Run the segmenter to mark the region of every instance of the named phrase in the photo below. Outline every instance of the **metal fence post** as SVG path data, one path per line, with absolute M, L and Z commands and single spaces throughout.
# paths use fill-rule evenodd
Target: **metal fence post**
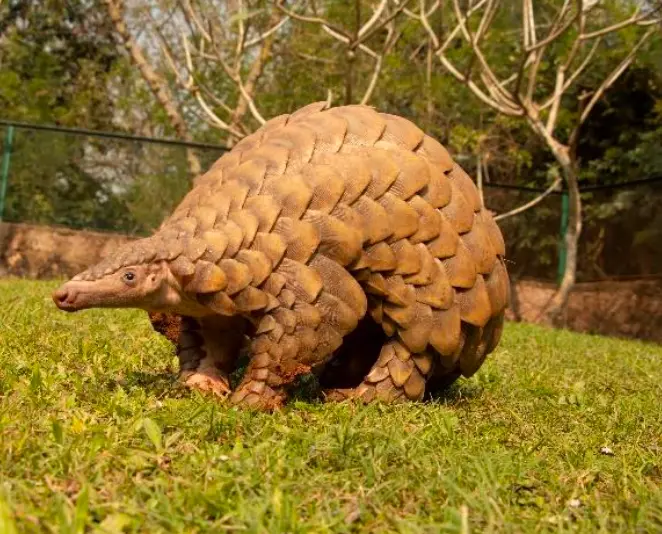
M 9 125 L 7 129 L 4 144 L 2 164 L 2 168 L 0 170 L 0 221 L 2 221 L 4 213 L 7 186 L 9 173 L 13 141 L 14 133 L 14 126 Z
M 557 278 L 557 283 L 561 283 L 565 271 L 566 263 L 566 256 L 567 252 L 565 238 L 568 226 L 569 208 L 569 199 L 567 191 L 563 191 L 562 198 L 560 232 L 560 239 L 559 254 Z

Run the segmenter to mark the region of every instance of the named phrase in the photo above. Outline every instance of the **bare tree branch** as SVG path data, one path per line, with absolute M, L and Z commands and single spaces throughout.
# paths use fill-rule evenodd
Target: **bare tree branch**
M 191 5 L 190 0 L 180 0 L 179 3 L 188 19 L 192 21 L 195 25 L 197 29 L 200 33 L 207 41 L 211 42 L 211 36 L 207 32 L 204 26 L 197 16 Z
M 109 15 L 120 38 L 125 48 L 129 53 L 133 62 L 137 67 L 146 83 L 165 111 L 172 126 L 180 138 L 186 141 L 193 141 L 192 137 L 165 80 L 161 77 L 149 63 L 139 46 L 130 33 L 123 18 L 123 0 L 105 0 Z M 195 178 L 201 171 L 201 165 L 193 150 L 187 149 L 187 158 L 190 174 Z
M 379 19 L 387 5 L 388 0 L 381 0 L 381 2 L 377 8 L 374 12 L 372 17 L 361 27 L 357 33 L 357 37 L 361 37 L 372 28 Z
M 230 79 L 237 85 L 242 97 L 252 114 L 259 124 L 264 124 L 266 121 L 258 111 L 252 96 L 255 82 L 261 73 L 263 64 L 266 60 L 270 52 L 271 41 L 267 38 L 258 57 L 255 59 L 251 70 L 249 91 L 244 84 L 240 75 L 239 68 L 231 69 L 223 58 L 222 51 L 218 48 L 217 41 L 213 39 L 212 33 L 212 45 L 216 53 L 216 59 L 222 67 Z M 233 114 L 233 121 L 240 120 L 244 113 L 241 101 L 238 107 L 239 111 Z
M 254 100 L 259 80 L 270 58 L 274 40 L 278 32 L 292 18 L 280 16 L 280 11 L 273 6 L 269 19 L 256 20 L 262 11 L 249 11 L 250 7 L 244 0 L 238 0 L 233 4 L 235 23 L 227 22 L 227 12 L 222 16 L 211 9 L 214 5 L 207 1 L 177 0 L 176 7 L 180 16 L 170 22 L 167 36 L 161 29 L 163 23 L 159 24 L 155 21 L 151 11 L 147 10 L 147 17 L 151 19 L 165 64 L 172 72 L 179 87 L 191 95 L 203 115 L 197 115 L 203 122 L 228 133 L 228 145 L 232 144 L 252 130 L 243 123 L 249 115 L 258 124 L 264 124 L 265 120 Z M 205 82 L 211 76 L 217 76 L 217 67 L 221 67 L 222 71 L 237 89 L 220 95 Z M 232 100 L 236 102 L 231 106 L 227 103 Z
M 191 93 L 198 103 L 200 107 L 207 116 L 211 125 L 217 128 L 225 130 L 236 136 L 242 136 L 242 134 L 236 130 L 218 116 L 211 108 L 200 92 L 199 87 L 194 78 L 194 69 L 190 51 L 188 45 L 187 37 L 182 33 L 181 38 L 185 56 L 185 61 L 188 77 L 185 81 L 181 76 L 170 51 L 166 44 L 162 44 L 161 49 L 166 59 L 168 64 L 175 75 L 181 87 Z
M 649 26 L 660 23 L 655 14 L 662 8 L 662 4 L 644 14 L 638 10 L 626 20 L 587 32 L 588 17 L 596 4 L 587 5 L 584 0 L 564 0 L 556 14 L 552 17 L 545 35 L 541 36 L 544 25 L 536 19 L 533 0 L 521 0 L 522 23 L 518 35 L 521 39 L 521 54 L 511 73 L 501 81 L 483 53 L 483 41 L 493 17 L 492 11 L 498 2 L 485 0 L 469 1 L 461 5 L 460 0 L 451 0 L 456 25 L 452 30 L 446 33 L 444 44 L 432 27 L 428 19 L 435 10 L 428 10 L 425 0 L 420 0 L 418 14 L 405 9 L 407 16 L 420 20 L 440 62 L 449 73 L 467 87 L 480 100 L 502 115 L 523 117 L 533 132 L 545 142 L 563 171 L 563 178 L 558 177 L 549 189 L 532 201 L 496 218 L 500 220 L 520 213 L 536 205 L 556 188 L 562 179 L 566 181 L 570 208 L 568 231 L 565 238 L 568 253 L 565 273 L 557 292 L 550 303 L 549 314 L 554 315 L 564 306 L 575 279 L 578 242 L 582 226 L 582 209 L 578 181 L 579 164 L 576 158 L 575 148 L 581 126 L 589 116 L 597 102 L 634 61 L 643 44 L 658 30 L 653 27 L 649 28 L 611 73 L 603 79 L 578 117 L 567 141 L 559 139 L 555 131 L 563 100 L 568 94 L 569 89 L 594 61 L 603 36 L 631 26 Z M 542 88 L 538 78 L 543 61 L 552 44 L 567 36 L 570 31 L 577 31 L 564 58 L 555 57 L 555 81 L 552 94 L 547 96 L 538 95 Z M 471 56 L 465 74 L 448 58 L 445 51 L 459 36 L 469 48 Z M 482 9 L 482 16 L 477 30 L 473 33 L 468 22 L 473 13 Z M 483 166 L 478 171 L 479 181 L 483 180 Z M 584 52 L 586 42 L 593 42 L 588 52 Z M 541 118 L 541 112 L 549 110 L 545 121 Z M 574 67 L 575 60 L 582 58 L 579 67 Z M 444 1 L 434 6 L 443 9 Z M 508 88 L 514 80 L 513 89 Z
M 292 19 L 321 26 L 324 32 L 345 45 L 345 103 L 351 103 L 354 99 L 354 73 L 356 60 L 355 51 L 360 51 L 372 58 L 374 62 L 373 70 L 367 87 L 360 102 L 364 104 L 370 100 L 375 88 L 382 70 L 384 57 L 391 49 L 397 39 L 398 35 L 390 26 L 399 14 L 404 11 L 409 0 L 401 0 L 393 11 L 388 12 L 388 0 L 381 0 L 366 23 L 361 24 L 361 1 L 357 0 L 355 7 L 356 20 L 353 32 L 337 27 L 324 18 L 317 16 L 309 16 L 297 13 L 283 6 L 283 0 L 278 0 L 276 4 L 279 10 Z M 381 52 L 377 52 L 365 44 L 368 39 L 388 26 L 388 34 Z
M 560 12 L 552 26 L 552 30 L 549 35 L 542 40 L 530 46 L 525 50 L 528 52 L 535 52 L 545 47 L 556 40 L 572 26 L 580 15 L 581 11 L 579 9 L 575 16 L 570 18 L 566 21 L 562 21 L 568 11 L 570 0 L 566 0 Z M 530 9 L 533 10 L 532 4 Z
M 472 35 L 466 24 L 468 16 L 465 17 L 461 12 L 459 4 L 459 0 L 453 0 L 453 5 L 461 31 L 470 45 L 472 51 L 478 59 L 482 68 L 482 72 L 486 77 L 486 85 L 490 88 L 495 90 L 492 95 L 495 101 L 500 101 L 503 106 L 516 109 L 516 105 L 510 94 L 501 87 L 501 83 L 496 76 L 485 58 L 479 45 L 479 39 Z
M 590 101 L 584 108 L 575 128 L 570 136 L 571 142 L 578 136 L 581 125 L 585 122 L 595 105 L 605 93 L 618 79 L 633 62 L 638 51 L 649 38 L 657 31 L 655 28 L 650 28 L 631 49 L 627 55 L 615 69 L 606 77 L 598 88 L 594 93 Z
M 595 104 L 603 95 L 633 62 L 635 59 L 637 53 L 644 44 L 657 30 L 653 28 L 647 31 L 641 38 L 631 49 L 627 55 L 617 67 L 613 70 L 596 91 L 588 105 L 584 109 L 578 122 L 584 122 L 592 110 Z
M 548 196 L 559 188 L 563 180 L 561 176 L 557 176 L 553 183 L 542 193 L 530 201 L 514 209 L 502 214 L 497 215 L 493 218 L 497 221 L 505 219 L 522 213 L 534 207 L 544 200 Z
M 384 57 L 389 54 L 392 49 L 401 35 L 396 31 L 391 22 L 388 22 L 388 34 L 381 51 L 375 60 L 375 65 L 371 79 L 369 84 L 360 102 L 363 106 L 368 103 L 377 84 L 378 79 L 382 69 Z M 389 21 L 393 21 L 392 17 Z
M 661 6 L 658 6 L 651 12 L 640 15 L 638 14 L 641 10 L 641 6 L 637 6 L 636 10 L 630 18 L 605 28 L 581 35 L 581 40 L 588 40 L 609 34 L 633 25 L 647 25 L 656 24 L 661 19 L 652 19 L 652 15 L 660 11 Z
M 336 27 L 320 17 L 310 17 L 302 15 L 288 9 L 282 5 L 284 0 L 277 0 L 276 5 L 282 12 L 293 19 L 305 22 L 317 24 L 321 25 L 323 29 L 335 37 L 341 36 L 345 38 L 347 43 L 351 40 L 351 36 L 341 29 Z
M 364 32 L 358 36 L 357 43 L 363 42 L 367 40 L 393 21 L 399 15 L 403 12 L 410 0 L 401 0 L 401 2 L 397 9 L 390 13 L 385 19 L 381 21 L 379 25 L 374 26 L 371 31 Z
M 244 23 L 243 0 L 235 0 L 239 4 L 238 15 L 238 23 L 239 31 L 236 42 L 235 61 L 234 68 L 236 72 L 239 69 L 246 37 L 246 33 Z
M 601 42 L 599 37 L 594 43 L 591 49 L 580 66 L 569 76 L 563 86 L 562 92 L 565 94 L 572 84 L 584 71 L 590 63 Z M 539 108 L 540 110 L 544 110 L 555 103 L 556 92 L 543 104 Z
M 455 28 L 447 38 L 444 44 L 440 46 L 440 40 L 431 26 L 428 18 L 430 14 L 426 9 L 425 0 L 420 0 L 420 9 L 418 15 L 410 14 L 409 16 L 419 19 L 426 30 L 435 48 L 435 54 L 447 70 L 457 79 L 463 83 L 482 101 L 496 110 L 504 114 L 511 116 L 520 116 L 524 114 L 523 110 L 503 104 L 484 92 L 471 78 L 461 73 L 449 59 L 445 56 L 444 51 L 461 30 L 462 25 L 471 13 L 481 8 L 488 0 L 481 0 L 462 17 L 463 20 L 457 24 Z
M 246 49 L 254 46 L 260 43 L 283 27 L 290 19 L 290 17 L 286 16 L 268 30 L 264 32 L 260 35 L 256 37 L 245 43 L 244 48 Z
M 363 106 L 368 103 L 376 86 L 378 78 L 381 72 L 383 61 L 383 54 L 379 54 L 375 62 L 375 67 L 368 86 L 360 102 Z

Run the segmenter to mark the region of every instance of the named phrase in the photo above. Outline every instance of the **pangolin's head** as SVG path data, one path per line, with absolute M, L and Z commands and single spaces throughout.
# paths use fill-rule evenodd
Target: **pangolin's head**
M 62 310 L 71 312 L 91 308 L 139 308 L 149 311 L 168 310 L 179 303 L 180 297 L 178 289 L 168 264 L 168 255 L 158 247 L 163 243 L 154 237 L 127 243 L 95 265 L 77 275 L 57 289 L 52 296 L 56 305 Z

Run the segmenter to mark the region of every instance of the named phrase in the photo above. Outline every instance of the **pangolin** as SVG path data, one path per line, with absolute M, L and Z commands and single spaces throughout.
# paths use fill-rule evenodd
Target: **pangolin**
M 124 245 L 60 287 L 52 296 L 59 309 L 71 311 L 94 307 L 133 307 L 148 311 L 156 328 L 177 342 L 182 379 L 191 386 L 230 396 L 231 403 L 270 410 L 287 400 L 288 388 L 299 375 L 322 371 L 342 377 L 345 365 L 362 374 L 354 385 L 326 390 L 328 400 L 355 398 L 365 401 L 421 400 L 426 392 L 475 373 L 499 342 L 510 294 L 503 235 L 482 202 L 474 182 L 441 145 L 407 119 L 360 105 L 329 107 L 320 101 L 272 119 L 217 160 L 206 173 L 197 178 L 192 189 L 153 235 Z M 250 358 L 241 382 L 231 391 L 228 379 L 244 346 Z M 334 358 L 342 363 L 329 371 Z

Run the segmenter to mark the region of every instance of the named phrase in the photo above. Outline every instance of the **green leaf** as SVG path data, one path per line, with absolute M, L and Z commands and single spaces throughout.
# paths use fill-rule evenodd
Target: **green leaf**
M 85 532 L 85 527 L 87 520 L 89 505 L 89 492 L 88 487 L 86 484 L 80 492 L 77 498 L 74 513 L 73 526 L 72 531 L 77 534 Z
M 52 422 L 52 432 L 54 439 L 57 443 L 61 445 L 63 442 L 64 437 L 63 436 L 63 429 L 62 424 L 58 421 L 56 420 Z
M 95 534 L 119 534 L 125 531 L 126 528 L 130 526 L 132 522 L 132 518 L 126 514 L 116 513 L 106 517 L 94 531 Z
M 9 506 L 2 496 L 0 494 L 0 533 L 5 534 L 17 534 L 17 529 Z
M 156 422 L 149 418 L 143 418 L 142 425 L 145 432 L 157 451 L 162 451 L 162 432 L 159 426 Z

